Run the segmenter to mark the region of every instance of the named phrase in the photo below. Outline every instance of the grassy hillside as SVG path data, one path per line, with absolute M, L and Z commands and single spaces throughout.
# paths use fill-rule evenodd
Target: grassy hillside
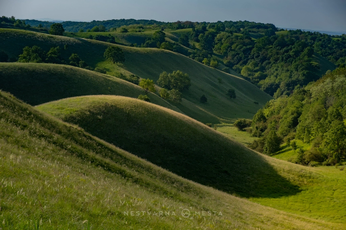
M 10 92 L 14 95 L 27 103 L 34 105 L 40 104 L 54 100 L 76 96 L 87 95 L 97 95 L 101 94 L 108 95 L 119 95 L 137 98 L 140 94 L 144 94 L 144 91 L 141 87 L 115 77 L 83 69 L 70 66 L 51 64 L 19 63 L 0 63 L 0 89 Z M 153 103 L 178 111 L 181 111 L 155 94 L 149 93 L 148 95 Z
M 188 179 L 232 193 L 247 197 L 258 196 L 280 196 L 298 193 L 299 189 L 277 174 L 265 161 L 261 156 L 228 139 L 206 126 L 188 117 L 149 103 L 124 97 L 108 96 L 87 96 L 60 100 L 38 106 L 39 109 L 67 121 L 78 125 L 88 132 L 104 140 L 154 163 Z
M 342 229 L 344 226 L 297 216 L 246 201 L 183 179 L 102 141 L 86 133 L 80 129 L 66 124 L 42 114 L 5 93 L 0 91 L 0 124 L 0 207 L 1 229 L 140 229 L 287 229 Z
M 258 154 L 225 137 L 206 126 L 185 116 L 152 104 L 124 97 L 104 96 L 89 96 L 65 99 L 38 106 L 39 109 L 78 125 L 87 131 L 136 155 L 179 175 L 192 180 L 239 196 L 246 197 L 253 201 L 272 207 L 306 216 L 337 222 L 345 223 L 346 212 L 344 208 L 346 200 L 342 194 L 346 189 L 345 172 L 333 167 L 321 169 L 308 168 L 275 159 Z
M 180 70 L 189 74 L 192 84 L 188 92 L 183 95 L 186 99 L 177 107 L 184 113 L 191 117 L 203 122 L 217 123 L 221 121 L 231 121 L 240 117 L 249 118 L 271 98 L 257 88 L 257 87 L 242 79 L 233 75 L 226 74 L 222 72 L 203 65 L 182 55 L 163 50 L 146 48 L 120 47 L 124 50 L 126 60 L 123 65 L 118 66 L 104 60 L 103 55 L 106 48 L 112 44 L 91 40 L 48 35 L 25 31 L 5 29 L 0 29 L 0 48 L 13 57 L 18 56 L 22 51 L 23 47 L 28 46 L 37 45 L 47 50 L 51 47 L 67 45 L 68 49 L 63 51 L 63 57 L 68 58 L 71 53 L 78 53 L 81 58 L 91 67 L 96 67 L 105 68 L 108 73 L 119 71 L 123 68 L 143 78 L 158 79 L 160 73 L 164 71 L 171 72 L 175 70 Z M 226 94 L 229 88 L 235 89 L 238 98 L 232 101 Z M 203 104 L 198 101 L 203 94 L 208 98 L 208 103 Z

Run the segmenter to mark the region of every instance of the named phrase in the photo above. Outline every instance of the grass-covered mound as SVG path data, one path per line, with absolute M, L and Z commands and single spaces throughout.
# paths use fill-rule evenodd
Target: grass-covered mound
M 141 87 L 115 77 L 83 69 L 70 66 L 51 64 L 19 63 L 0 63 L 0 89 L 10 92 L 20 99 L 32 105 L 40 104 L 51 101 L 75 96 L 88 95 L 121 95 L 136 98 L 145 92 Z M 149 98 L 153 103 L 179 111 L 179 110 L 155 94 L 148 93 Z
M 125 63 L 116 65 L 104 59 L 103 54 L 108 46 L 113 46 L 114 44 L 92 40 L 49 35 L 26 31 L 6 29 L 0 29 L 0 49 L 7 53 L 11 57 L 16 57 L 23 52 L 23 47 L 37 45 L 47 51 L 52 47 L 60 46 L 62 50 L 62 56 L 66 61 L 72 53 L 77 53 L 83 61 L 93 68 L 97 67 L 102 68 L 111 74 L 117 72 L 125 70 L 137 75 L 142 78 L 149 78 L 156 81 L 162 71 L 171 72 L 180 70 L 188 74 L 191 79 L 191 86 L 188 91 L 183 93 L 184 100 L 178 107 L 183 113 L 205 123 L 218 123 L 221 121 L 231 121 L 240 117 L 247 118 L 251 118 L 271 97 L 252 84 L 243 79 L 206 66 L 198 62 L 179 54 L 165 50 L 146 48 L 138 48 L 123 46 L 118 46 L 123 49 L 125 56 Z M 232 99 L 227 95 L 228 89 L 235 89 L 237 99 Z M 204 104 L 200 102 L 201 95 L 206 95 L 208 102 Z
M 5 230 L 10 229 L 144 229 L 249 229 L 290 229 L 294 228 L 315 229 L 342 229 L 344 226 L 302 217 L 258 205 L 194 183 L 181 178 L 94 137 L 80 129 L 66 124 L 45 115 L 5 93 L 0 91 L 0 207 L 0 228 Z M 185 215 L 190 211 L 190 216 Z
M 66 121 L 77 125 L 94 135 L 151 162 L 188 179 L 231 193 L 237 194 L 246 197 L 277 197 L 299 193 L 299 188 L 281 176 L 267 163 L 265 158 L 255 153 L 241 145 L 227 138 L 210 128 L 186 116 L 143 101 L 124 97 L 112 96 L 86 96 L 60 100 L 38 106 L 39 109 L 58 117 Z

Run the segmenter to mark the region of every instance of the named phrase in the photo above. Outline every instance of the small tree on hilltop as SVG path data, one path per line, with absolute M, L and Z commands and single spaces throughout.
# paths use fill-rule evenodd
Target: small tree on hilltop
M 123 50 L 118 47 L 113 46 L 109 46 L 104 53 L 104 57 L 107 59 L 111 60 L 113 64 L 117 62 L 124 62 L 125 60 L 125 56 L 123 52 Z
M 146 90 L 146 92 L 151 91 L 149 92 L 154 92 L 154 93 L 156 92 L 155 87 L 153 80 L 147 79 L 141 79 L 140 83 L 139 81 L 139 86 Z
M 55 35 L 63 35 L 64 31 L 63 25 L 60 23 L 55 23 L 53 24 L 52 24 L 50 28 L 49 33 Z

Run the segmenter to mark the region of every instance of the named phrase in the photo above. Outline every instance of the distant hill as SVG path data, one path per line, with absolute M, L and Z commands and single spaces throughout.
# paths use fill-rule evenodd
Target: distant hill
M 17 57 L 22 51 L 25 46 L 30 46 L 37 45 L 48 51 L 51 47 L 60 46 L 62 50 L 67 46 L 67 50 L 64 50 L 64 58 L 67 59 L 73 53 L 77 53 L 87 64 L 93 68 L 97 67 L 105 69 L 107 73 L 114 74 L 120 71 L 130 72 L 137 75 L 142 78 L 152 78 L 155 82 L 163 71 L 171 72 L 176 70 L 180 70 L 189 74 L 192 84 L 189 90 L 183 93 L 184 100 L 179 104 L 175 105 L 185 114 L 205 123 L 218 123 L 222 121 L 228 122 L 236 119 L 240 117 L 251 118 L 261 106 L 263 106 L 271 97 L 247 81 L 239 77 L 222 72 L 204 65 L 179 54 L 161 49 L 139 48 L 120 46 L 124 51 L 126 61 L 120 65 L 114 65 L 104 59 L 103 55 L 106 48 L 114 44 L 92 40 L 88 40 L 77 38 L 71 38 L 60 36 L 55 36 L 25 31 L 5 29 L 0 29 L 0 49 L 4 50 L 11 57 Z M 235 89 L 237 99 L 232 99 L 227 95 L 228 89 Z M 200 96 L 205 95 L 208 99 L 208 103 L 204 104 L 200 102 Z
M 81 29 L 85 30 L 91 29 L 95 26 L 99 26 L 101 25 L 105 26 L 106 29 L 117 28 L 123 26 L 138 24 L 147 25 L 155 25 L 153 24 L 160 25 L 165 23 L 154 20 L 150 20 L 122 19 L 112 19 L 114 20 L 95 21 L 87 22 L 65 21 L 61 22 L 65 30 L 69 32 L 77 32 Z M 24 19 L 25 23 L 35 27 L 39 25 L 40 24 L 44 27 L 49 27 L 55 22 L 48 21 L 34 20 L 28 19 Z

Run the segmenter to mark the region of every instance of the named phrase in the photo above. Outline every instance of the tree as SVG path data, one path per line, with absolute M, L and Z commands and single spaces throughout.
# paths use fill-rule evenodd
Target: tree
M 204 95 L 202 95 L 200 99 L 200 102 L 203 103 L 207 103 L 207 97 Z
M 50 28 L 49 33 L 55 35 L 63 35 L 64 31 L 65 31 L 62 24 L 60 23 L 56 23 L 52 24 Z
M 298 147 L 295 141 L 293 141 L 292 143 L 291 141 L 291 146 L 294 151 L 295 153 L 295 151 Z
M 52 47 L 48 52 L 46 56 L 46 62 L 51 63 L 61 63 L 60 51 L 60 47 L 58 46 L 56 47 Z
M 123 26 L 120 30 L 121 33 L 127 33 L 128 31 L 128 29 L 124 27 Z
M 175 89 L 181 92 L 181 91 L 186 90 L 191 86 L 191 82 L 189 77 L 188 74 L 184 73 L 183 72 L 178 70 L 179 71 L 174 71 L 174 72 L 170 74 L 170 79 L 171 83 L 170 84 L 172 89 Z
M 228 97 L 229 95 L 231 99 L 235 99 L 236 98 L 236 94 L 234 89 L 229 89 L 227 93 Z
M 210 65 L 212 68 L 216 68 L 218 66 L 218 62 L 215 60 L 211 60 L 210 63 Z
M 280 150 L 280 148 L 281 138 L 279 138 L 274 130 L 271 130 L 266 138 L 265 137 L 264 153 L 269 155 L 274 153 Z
M 240 131 L 244 131 L 244 129 L 251 126 L 252 122 L 252 120 L 246 119 L 238 119 L 233 125 Z
M 154 81 L 149 79 L 141 79 L 140 83 L 139 81 L 139 86 L 146 90 L 146 92 L 148 91 L 156 93 L 154 92 L 156 92 L 155 88 Z
M 166 89 L 170 90 L 171 88 L 170 83 L 170 79 L 168 73 L 165 71 L 161 73 L 157 82 L 158 85 Z
M 173 50 L 173 46 L 172 43 L 168 42 L 164 42 L 162 43 L 161 44 L 160 49 Z
M 326 152 L 329 157 L 333 162 L 334 163 L 338 163 L 342 160 L 341 159 L 346 157 L 346 128 L 343 122 L 344 121 L 337 120 L 333 121 L 329 130 L 325 135 L 325 138 L 323 144 L 322 144 Z
M 124 62 L 125 60 L 125 56 L 122 49 L 118 47 L 113 46 L 109 46 L 104 53 L 104 57 L 107 59 L 111 60 L 113 64 L 117 62 Z
M 171 100 L 176 103 L 178 103 L 182 101 L 182 96 L 181 92 L 177 91 L 179 90 L 173 89 L 170 91 Z
M 79 54 L 73 53 L 72 53 L 70 57 L 69 56 L 70 65 L 77 66 L 79 66 L 80 61 L 82 61 L 78 55 Z
M 167 100 L 168 99 L 170 98 L 170 95 L 167 89 L 161 88 L 159 94 L 160 92 L 160 97 Z
M 1 51 L 0 52 L 0 62 L 7 62 L 8 60 L 8 56 L 5 52 Z
M 182 72 L 178 70 L 179 71 L 174 71 L 171 73 L 163 72 L 161 73 L 157 82 L 158 85 L 168 90 L 175 89 L 179 91 L 188 90 L 191 84 L 190 78 L 189 78 L 188 74 Z
M 40 47 L 36 46 L 31 47 L 27 46 L 23 48 L 23 53 L 20 55 L 19 56 L 18 62 L 29 62 L 40 63 L 44 62 L 46 58 L 44 57 L 46 56 L 44 52 Z

